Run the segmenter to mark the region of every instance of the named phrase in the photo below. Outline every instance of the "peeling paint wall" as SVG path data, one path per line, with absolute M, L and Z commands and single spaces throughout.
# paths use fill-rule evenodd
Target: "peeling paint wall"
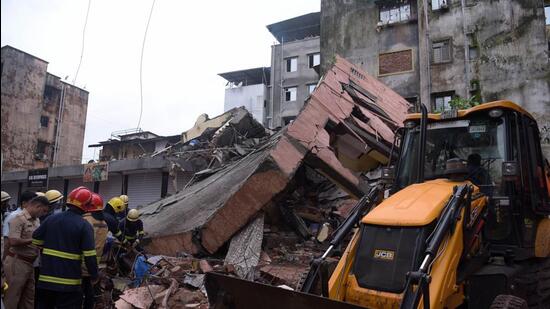
M 545 25 L 544 2 L 539 0 L 447 0 L 448 7 L 438 10 L 432 10 L 431 1 L 425 0 L 411 1 L 411 19 L 405 22 L 380 27 L 378 5 L 383 1 L 365 0 L 321 0 L 321 64 L 323 70 L 330 66 L 335 54 L 340 55 L 377 76 L 379 54 L 388 51 L 410 48 L 414 50 L 414 71 L 377 77 L 404 97 L 418 96 L 423 103 L 433 108 L 433 93 L 452 92 L 463 97 L 478 95 L 483 102 L 505 99 L 516 102 L 532 113 L 537 120 L 542 133 L 546 136 L 550 123 L 550 70 L 548 48 L 548 31 Z M 432 42 L 446 39 L 451 39 L 451 58 L 449 62 L 432 64 Z M 426 31 L 424 10 L 425 5 L 428 13 L 428 31 Z M 548 138 L 542 138 L 543 146 L 548 144 Z M 550 154 L 546 145 L 546 154 Z
M 340 55 L 354 64 L 359 66 L 368 73 L 378 78 L 384 83 L 405 98 L 414 97 L 419 94 L 418 51 L 418 31 L 416 22 L 392 24 L 381 27 L 378 26 L 379 16 L 378 7 L 373 0 L 364 1 L 354 0 L 322 0 L 321 5 L 321 71 L 323 72 L 332 66 L 336 55 Z M 410 72 L 399 73 L 383 76 L 379 74 L 379 54 L 412 49 L 413 70 L 407 70 Z M 411 16 L 416 15 L 415 5 L 411 5 L 412 9 Z
M 24 52 L 5 45 L 1 50 L 1 60 L 2 64 L 1 81 L 2 151 L 4 171 L 19 170 L 50 167 L 53 163 L 56 132 L 60 131 L 58 158 L 57 165 L 81 164 L 88 95 L 87 91 L 69 85 L 61 81 L 57 76 L 47 73 L 47 62 Z M 65 101 L 62 121 L 58 126 L 58 120 L 61 97 L 63 86 L 66 90 L 65 95 Z M 39 143 L 43 148 L 43 152 L 39 151 Z

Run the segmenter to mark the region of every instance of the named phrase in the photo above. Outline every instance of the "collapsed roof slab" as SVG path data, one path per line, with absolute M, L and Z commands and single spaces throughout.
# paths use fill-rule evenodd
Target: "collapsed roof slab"
M 173 255 L 183 251 L 192 254 L 207 253 L 214 253 L 235 233 L 241 229 L 260 209 L 284 189 L 300 165 L 306 153 L 306 148 L 300 149 L 291 144 L 283 134 L 277 134 L 263 147 L 181 192 L 142 208 L 142 218 L 150 241 L 146 248 L 153 253 Z
M 273 136 L 267 143 L 238 161 L 229 165 L 216 173 L 175 195 L 142 208 L 144 226 L 150 240 L 146 247 L 153 254 L 175 255 L 180 252 L 195 254 L 203 253 L 210 254 L 215 252 L 252 219 L 266 205 L 285 189 L 301 165 L 305 162 L 353 196 L 360 197 L 363 193 L 360 187 L 359 172 L 352 169 L 350 161 L 365 160 L 366 155 L 370 161 L 382 160 L 379 157 L 389 156 L 389 148 L 393 142 L 394 130 L 405 118 L 408 102 L 377 80 L 338 56 L 334 65 L 323 77 L 294 122 Z M 348 150 L 337 148 L 355 143 L 365 146 Z M 356 157 L 342 160 L 342 153 L 357 153 Z M 334 143 L 340 138 L 345 139 L 346 143 Z M 372 155 L 373 149 L 378 149 L 376 155 Z M 356 164 L 352 166 L 368 166 Z

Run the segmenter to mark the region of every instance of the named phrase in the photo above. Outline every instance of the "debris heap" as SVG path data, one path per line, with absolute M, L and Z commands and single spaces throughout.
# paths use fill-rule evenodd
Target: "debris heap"
M 157 255 L 151 262 L 149 291 L 126 291 L 120 298 L 121 309 L 127 304 L 137 307 L 131 295 L 143 295 L 147 302 L 172 308 L 203 308 L 206 304 L 203 284 L 204 272 L 219 271 L 243 278 L 294 289 L 298 288 L 311 260 L 325 249 L 327 238 L 345 217 L 357 199 L 367 192 L 370 178 L 366 173 L 388 162 L 397 152 L 394 148 L 394 132 L 404 120 L 408 107 L 408 102 L 377 80 L 342 58 L 336 57 L 333 67 L 325 74 L 297 117 L 291 124 L 275 132 L 268 132 L 243 109 L 236 109 L 213 119 L 201 116 L 193 128 L 182 134 L 182 142 L 154 155 L 162 155 L 174 161 L 194 162 L 194 167 L 199 170 L 182 191 L 140 209 L 146 233 L 144 245 L 148 255 Z

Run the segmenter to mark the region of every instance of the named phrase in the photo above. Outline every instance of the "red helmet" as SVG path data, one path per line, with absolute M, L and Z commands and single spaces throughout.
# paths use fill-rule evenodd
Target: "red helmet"
M 82 210 L 87 211 L 86 206 L 91 200 L 92 198 L 92 192 L 87 188 L 82 186 L 77 188 L 70 192 L 67 198 L 67 204 L 74 206 L 81 209 Z
M 102 197 L 98 194 L 96 193 L 92 193 L 92 196 L 90 201 L 86 206 L 86 211 L 91 212 L 93 212 L 102 211 L 104 206 Z

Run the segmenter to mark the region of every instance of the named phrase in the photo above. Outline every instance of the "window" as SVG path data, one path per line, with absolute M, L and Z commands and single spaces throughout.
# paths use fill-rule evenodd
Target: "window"
M 409 72 L 413 70 L 413 56 L 412 49 L 407 50 L 399 51 L 380 54 L 378 63 L 379 65 L 379 75 L 384 75 L 405 72 Z
M 287 125 L 293 122 L 296 118 L 295 116 L 292 116 L 288 117 L 283 117 L 283 124 L 286 125 Z
M 293 57 L 291 58 L 287 58 L 286 61 L 286 72 L 293 72 L 297 71 L 297 62 L 298 58 L 297 57 Z
M 311 54 L 308 56 L 309 60 L 309 68 L 312 68 L 320 64 L 320 54 L 318 53 L 314 53 L 316 54 Z
M 396 4 L 398 5 L 379 7 L 379 23 L 384 24 L 391 24 L 399 22 L 407 21 L 411 19 L 411 7 L 410 3 Z
M 434 101 L 434 111 L 439 112 L 446 110 L 450 110 L 451 109 L 450 102 L 451 101 L 453 96 L 454 96 L 454 92 L 448 92 L 444 93 L 437 93 L 433 95 Z
M 550 4 L 549 6 L 545 6 L 544 8 L 545 18 L 545 23 L 546 25 L 550 25 Z
M 56 88 L 52 86 L 46 85 L 44 91 L 44 104 L 54 104 L 58 102 L 61 91 L 61 90 Z
M 311 94 L 315 89 L 317 84 L 309 84 L 307 85 L 308 93 L 309 94 Z
M 47 145 L 48 145 L 47 143 L 42 141 L 38 141 L 36 150 L 36 154 L 38 155 L 42 155 L 46 154 Z
M 285 88 L 285 101 L 289 102 L 292 101 L 296 101 L 297 95 L 297 87 L 287 87 L 289 88 Z
M 435 63 L 441 63 L 450 62 L 451 60 L 451 51 L 450 38 L 445 40 L 434 42 L 432 44 L 432 62 Z
M 478 58 L 478 52 L 477 47 L 473 46 L 469 46 L 469 60 L 474 60 Z
M 40 121 L 41 127 L 48 127 L 49 123 L 49 117 L 45 116 L 41 116 Z
M 431 0 L 432 11 L 433 10 L 439 10 L 445 8 L 447 8 L 447 0 Z

